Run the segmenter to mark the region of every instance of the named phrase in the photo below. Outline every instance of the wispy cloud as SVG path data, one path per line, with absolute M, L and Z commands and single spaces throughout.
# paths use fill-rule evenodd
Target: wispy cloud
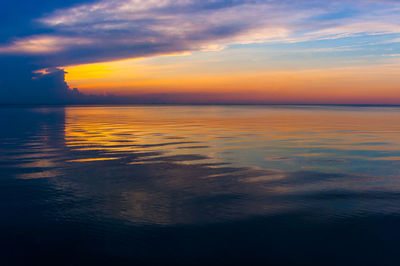
M 363 35 L 390 34 L 400 34 L 400 22 L 397 18 L 400 13 L 400 7 L 397 1 L 364 1 L 358 0 L 323 2 L 308 0 L 299 1 L 221 0 L 204 1 L 192 0 L 159 0 L 155 1 L 145 0 L 104 0 L 80 5 L 70 8 L 58 9 L 36 20 L 43 28 L 51 30 L 52 34 L 29 36 L 0 46 L 0 53 L 8 53 L 45 54 L 57 52 L 57 58 L 47 58 L 45 64 L 62 65 L 157 55 L 169 53 L 205 50 L 219 50 L 230 44 L 246 44 L 268 42 L 300 42 L 313 40 L 345 38 Z
M 82 38 L 73 37 L 69 37 L 49 36 L 44 35 L 40 36 L 33 36 L 25 38 L 18 39 L 14 41 L 8 45 L 0 46 L 0 53 L 13 53 L 36 54 L 48 54 L 58 52 L 67 49 L 72 46 L 87 45 L 92 43 L 92 41 L 88 39 Z

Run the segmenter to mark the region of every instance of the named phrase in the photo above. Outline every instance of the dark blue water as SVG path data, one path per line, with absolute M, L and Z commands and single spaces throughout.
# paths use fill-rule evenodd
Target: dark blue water
M 135 107 L 0 107 L 0 265 L 376 265 L 400 265 L 399 241 L 400 235 L 400 108 L 379 107 L 255 106 L 143 106 Z

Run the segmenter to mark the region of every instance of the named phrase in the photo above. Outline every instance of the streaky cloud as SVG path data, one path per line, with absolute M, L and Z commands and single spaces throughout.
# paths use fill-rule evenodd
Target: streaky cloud
M 23 36 L 8 43 L 0 44 L 0 53 L 29 54 L 35 51 L 34 60 L 47 67 L 53 67 L 130 58 L 152 56 L 171 53 L 207 50 L 211 47 L 219 47 L 219 49 L 232 44 L 244 44 L 268 42 L 300 42 L 325 39 L 333 39 L 364 35 L 389 34 L 400 34 L 400 23 L 398 19 L 400 8 L 398 1 L 362 1 L 358 0 L 325 2 L 310 0 L 297 1 L 255 0 L 216 0 L 211 1 L 183 0 L 175 1 L 169 0 L 155 1 L 133 0 L 103 0 L 57 9 L 35 20 L 40 29 L 49 31 L 51 33 Z M 39 47 L 50 47 L 47 51 Z M 56 51 L 51 55 L 48 51 Z M 46 41 L 50 44 L 42 44 Z

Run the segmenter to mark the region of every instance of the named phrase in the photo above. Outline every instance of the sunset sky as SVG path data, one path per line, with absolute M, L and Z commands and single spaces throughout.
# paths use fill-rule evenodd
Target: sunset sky
M 77 98 L 89 95 L 101 95 L 103 101 L 112 94 L 112 98 L 146 99 L 151 102 L 204 103 L 319 103 L 352 104 L 400 104 L 400 0 L 349 0 L 327 1 L 301 0 L 292 1 L 284 0 L 114 0 L 44 0 L 39 3 L 29 0 L 17 0 L 5 3 L 0 11 L 0 102 L 9 103 L 50 102 Z M 81 93 L 73 92 L 70 88 L 77 88 Z

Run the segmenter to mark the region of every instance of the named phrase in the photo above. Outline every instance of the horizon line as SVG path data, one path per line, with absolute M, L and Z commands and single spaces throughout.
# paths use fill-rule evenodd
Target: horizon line
M 68 103 L 0 103 L 0 107 L 18 107 L 33 106 L 31 107 L 40 106 L 67 107 L 72 106 L 92 107 L 123 106 L 326 106 L 351 107 L 400 107 L 400 104 L 354 104 L 340 103 L 336 104 L 324 103 L 82 103 L 78 104 Z

